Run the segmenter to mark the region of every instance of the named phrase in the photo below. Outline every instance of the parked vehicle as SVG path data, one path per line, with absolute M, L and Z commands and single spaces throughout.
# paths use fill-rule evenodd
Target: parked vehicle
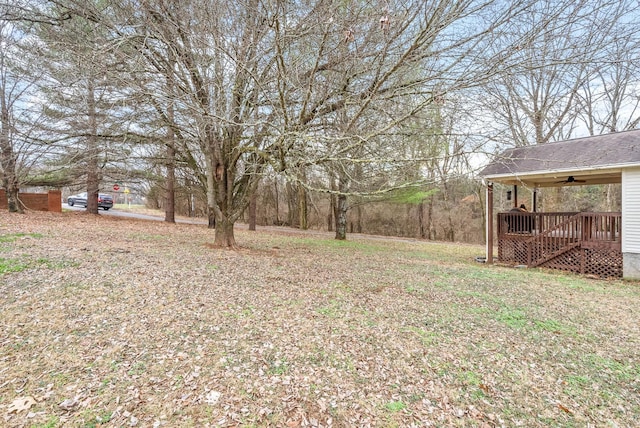
M 87 207 L 87 194 L 88 193 L 84 192 L 79 194 L 69 196 L 66 203 L 70 206 L 79 205 Z M 113 207 L 113 199 L 110 195 L 106 194 L 98 194 L 98 208 L 102 208 L 106 211 Z

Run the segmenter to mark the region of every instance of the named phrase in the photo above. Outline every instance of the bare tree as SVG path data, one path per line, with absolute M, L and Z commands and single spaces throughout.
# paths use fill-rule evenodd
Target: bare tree
M 539 1 L 511 27 L 509 36 L 523 42 L 512 46 L 514 50 L 511 61 L 500 60 L 498 64 L 499 74 L 486 87 L 485 107 L 493 117 L 496 125 L 495 133 L 500 141 L 518 146 L 542 143 L 570 138 L 576 130 L 576 121 L 581 108 L 590 108 L 589 103 L 580 103 L 595 73 L 610 61 L 609 55 L 604 53 L 610 50 L 620 28 L 617 24 L 635 7 L 630 1 L 613 2 L 608 0 L 568 2 L 564 8 L 557 8 L 558 1 L 550 0 Z
M 609 42 L 602 52 L 603 62 L 589 67 L 589 79 L 584 82 L 579 91 L 579 119 L 586 127 L 591 135 L 635 129 L 640 123 L 640 89 L 637 84 L 640 79 L 640 65 L 637 60 L 640 53 L 640 35 L 636 32 L 626 32 L 622 30 L 612 34 Z
M 34 36 L 44 45 L 39 52 L 43 58 L 42 66 L 46 73 L 46 79 L 41 79 L 39 87 L 43 111 L 48 119 L 46 130 L 60 148 L 57 162 L 65 166 L 69 175 L 78 177 L 76 185 L 83 185 L 87 193 L 87 211 L 96 214 L 98 210 L 98 197 L 109 163 L 124 156 L 125 146 L 111 147 L 113 142 L 120 143 L 124 141 L 130 112 L 123 100 L 127 91 L 118 89 L 118 80 L 113 77 L 120 66 L 117 60 L 109 51 L 110 38 L 104 28 L 84 16 L 73 15 L 58 25 L 38 23 Z
M 19 82 L 13 78 L 9 64 L 10 60 L 8 47 L 13 42 L 10 25 L 0 22 L 0 45 L 4 46 L 0 53 L 0 171 L 2 174 L 2 186 L 5 190 L 8 203 L 8 208 L 10 212 L 23 212 L 23 209 L 18 200 L 18 195 L 19 185 L 16 168 L 16 161 L 17 155 L 14 150 L 14 140 L 15 136 L 13 120 L 12 116 L 14 103 L 20 95 L 14 92 L 19 92 L 18 88 Z
M 294 20 L 276 20 L 277 35 L 278 93 L 273 103 L 279 108 L 282 163 L 284 171 L 295 171 L 303 165 L 332 164 L 332 174 L 337 178 L 336 194 L 336 238 L 344 239 L 348 195 L 363 192 L 370 194 L 383 193 L 394 187 L 408 184 L 391 179 L 383 186 L 374 180 L 368 185 L 353 182 L 364 164 L 375 165 L 380 170 L 394 168 L 401 172 L 411 160 L 418 167 L 420 160 L 406 158 L 392 150 L 390 137 L 399 133 L 402 124 L 433 104 L 446 93 L 455 93 L 486 81 L 494 72 L 492 63 L 483 57 L 484 48 L 495 43 L 504 26 L 527 9 L 527 2 L 513 2 L 509 5 L 494 2 L 456 1 L 443 0 L 434 2 L 388 2 L 377 5 L 356 3 L 336 4 L 321 2 L 314 6 L 319 13 L 306 15 L 289 5 L 288 14 L 296 16 Z M 506 42 L 502 41 L 505 57 L 510 55 Z M 299 180 L 296 174 L 290 173 L 289 179 Z M 284 25 L 291 21 L 296 25 Z
M 160 92 L 165 103 L 173 103 L 176 111 L 174 126 L 184 134 L 192 133 L 199 152 L 179 153 L 186 161 L 203 162 L 209 212 L 215 216 L 215 244 L 221 246 L 235 246 L 233 226 L 248 204 L 250 191 L 256 186 L 259 171 L 266 163 L 256 151 L 265 138 L 261 129 L 267 126 L 254 120 L 261 89 L 272 65 L 260 49 L 268 29 L 264 7 L 257 1 L 235 4 L 218 1 L 196 1 L 181 3 L 160 1 L 156 2 L 121 2 L 118 17 L 134 18 L 124 27 L 109 17 L 101 17 L 104 24 L 119 32 L 123 43 L 142 53 L 146 70 L 172 82 L 173 88 Z
M 0 183 L 6 193 L 9 211 L 23 213 L 23 207 L 18 196 L 20 186 L 28 181 L 28 175 L 34 164 L 40 163 L 43 155 L 47 152 L 47 148 L 39 145 L 34 128 L 39 120 L 38 115 L 32 111 L 29 100 L 33 95 L 36 81 L 39 75 L 32 63 L 33 58 L 30 54 L 31 43 L 21 39 L 21 35 L 25 29 L 17 27 L 17 23 L 0 20 Z M 6 6 L 0 6 L 0 13 L 6 11 Z

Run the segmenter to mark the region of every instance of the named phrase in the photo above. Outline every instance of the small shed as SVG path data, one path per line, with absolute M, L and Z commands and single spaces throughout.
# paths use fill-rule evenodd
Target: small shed
M 500 260 L 530 266 L 543 266 L 607 277 L 623 277 L 627 279 L 640 279 L 640 129 L 575 139 L 565 141 L 508 149 L 495 158 L 480 174 L 487 187 L 487 238 L 486 259 L 488 263 L 493 263 L 494 233 L 498 241 L 498 255 Z M 622 183 L 622 213 L 538 213 L 536 207 L 536 195 L 539 188 L 548 187 L 611 184 Z M 493 183 L 500 183 L 513 186 L 514 207 L 518 206 L 517 187 L 523 185 L 533 190 L 533 212 L 527 213 L 512 211 L 493 216 Z

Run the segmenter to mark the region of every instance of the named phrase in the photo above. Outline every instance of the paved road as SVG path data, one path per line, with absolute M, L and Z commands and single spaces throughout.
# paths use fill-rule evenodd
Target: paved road
M 147 215 L 143 214 L 122 211 L 117 209 L 112 208 L 106 211 L 101 209 L 98 211 L 100 215 L 106 215 L 110 216 L 132 218 L 145 220 L 158 221 L 164 221 L 164 217 Z M 181 223 L 198 224 L 207 224 L 206 220 L 200 219 L 177 219 L 176 221 Z M 77 206 L 72 207 L 65 203 L 63 203 L 61 208 L 73 211 L 83 211 L 87 209 L 85 207 Z

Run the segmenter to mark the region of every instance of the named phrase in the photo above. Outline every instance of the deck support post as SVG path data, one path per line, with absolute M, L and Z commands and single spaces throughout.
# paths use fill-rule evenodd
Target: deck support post
M 494 236 L 493 227 L 493 183 L 488 183 L 486 191 L 486 261 L 484 261 L 488 264 L 493 264 L 493 234 Z

